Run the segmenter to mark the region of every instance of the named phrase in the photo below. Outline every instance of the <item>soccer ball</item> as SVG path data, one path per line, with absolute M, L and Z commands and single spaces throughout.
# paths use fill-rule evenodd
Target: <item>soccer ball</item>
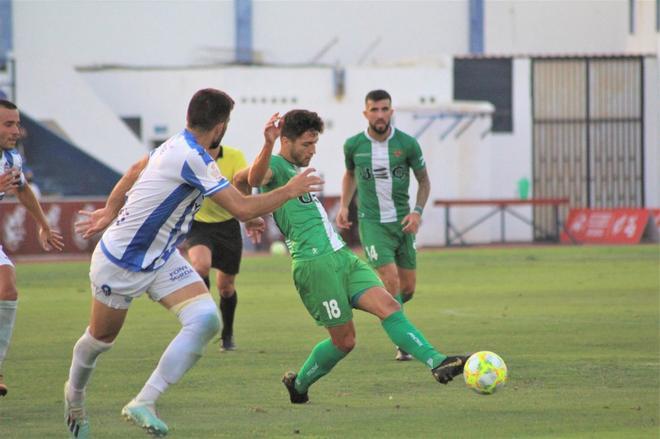
M 273 255 L 285 255 L 287 252 L 287 248 L 285 244 L 281 241 L 273 241 L 270 247 L 270 253 Z
M 492 352 L 486 351 L 482 351 L 473 354 L 468 359 L 464 367 L 464 378 L 467 386 L 476 392 L 482 394 L 493 394 L 498 388 L 503 387 L 507 380 L 508 371 L 506 365 L 500 356 Z

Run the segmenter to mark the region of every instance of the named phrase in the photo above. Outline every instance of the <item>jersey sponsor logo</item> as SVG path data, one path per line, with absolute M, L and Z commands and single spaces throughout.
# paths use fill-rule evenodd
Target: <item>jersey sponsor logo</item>
M 313 194 L 309 193 L 306 193 L 298 197 L 298 200 L 303 204 L 309 204 L 314 202 L 314 199 L 317 197 Z
M 366 168 L 361 168 L 360 171 L 361 178 L 364 180 L 370 180 L 373 178 L 373 174 L 372 173 L 371 168 L 365 167 Z
M 115 223 L 118 226 L 125 222 L 128 216 L 129 216 L 129 212 L 127 208 L 123 207 L 119 212 L 117 219 Z
M 207 170 L 207 175 L 211 178 L 217 180 L 219 180 L 222 176 L 221 172 L 217 165 L 215 161 L 213 161 L 208 163 Z
M 175 281 L 186 277 L 192 274 L 193 272 L 192 268 L 188 265 L 183 265 L 185 266 L 180 266 L 171 271 L 169 274 L 170 281 Z
M 375 168 L 373 171 L 374 178 L 379 179 L 389 179 L 389 176 L 388 169 L 384 167 L 379 167 L 381 168 Z
M 109 285 L 105 284 L 104 284 L 100 286 L 94 285 L 95 295 L 103 295 L 107 297 L 109 297 L 112 293 L 112 289 Z
M 406 168 L 400 165 L 393 168 L 392 173 L 393 177 L 398 179 L 402 179 L 406 177 Z
M 402 151 L 398 149 L 394 151 L 394 156 L 398 158 L 399 157 L 402 155 Z

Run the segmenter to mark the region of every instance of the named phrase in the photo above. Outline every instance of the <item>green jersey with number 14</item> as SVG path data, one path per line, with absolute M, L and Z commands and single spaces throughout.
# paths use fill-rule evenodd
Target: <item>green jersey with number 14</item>
M 380 142 L 370 137 L 366 131 L 360 133 L 348 139 L 344 146 L 345 164 L 347 169 L 354 172 L 357 185 L 358 203 L 358 219 L 373 222 L 387 223 L 400 221 L 410 212 L 409 197 L 410 168 L 416 171 L 424 168 L 425 164 L 420 146 L 416 139 L 393 127 L 390 135 L 385 141 Z
M 345 246 L 344 242 L 332 226 L 325 210 L 318 198 L 313 194 L 308 193 L 288 201 L 273 213 L 274 220 L 286 239 L 286 243 L 293 259 L 304 260 L 331 253 Z M 270 162 L 270 169 L 272 173 L 272 177 L 268 184 L 260 187 L 260 192 L 268 192 L 285 185 L 293 177 L 298 173 L 298 168 L 279 155 L 272 155 Z

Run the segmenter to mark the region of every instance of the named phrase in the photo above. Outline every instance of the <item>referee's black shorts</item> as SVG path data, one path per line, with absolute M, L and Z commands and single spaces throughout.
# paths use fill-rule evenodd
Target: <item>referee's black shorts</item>
M 188 248 L 198 245 L 203 245 L 210 249 L 212 254 L 212 259 L 211 266 L 221 271 L 226 274 L 234 275 L 238 274 L 240 266 L 242 251 L 242 238 L 240 224 L 237 220 L 232 218 L 226 221 L 214 223 L 206 223 L 193 220 L 192 226 L 187 236 L 186 247 Z

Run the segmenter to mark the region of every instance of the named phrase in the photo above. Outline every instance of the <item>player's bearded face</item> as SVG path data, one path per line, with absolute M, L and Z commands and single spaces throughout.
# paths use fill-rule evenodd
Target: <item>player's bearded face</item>
M 368 101 L 365 108 L 364 114 L 368 121 L 370 130 L 380 135 L 387 133 L 391 125 L 391 119 L 393 112 L 390 101 L 387 99 L 376 101 Z
M 390 127 L 390 122 L 389 121 L 375 124 L 369 124 L 370 128 L 375 132 L 380 135 L 385 134 L 388 130 Z
M 1 107 L 0 108 L 0 148 L 9 149 L 14 148 L 21 136 L 20 120 L 18 111 Z
M 319 133 L 315 131 L 307 131 L 294 141 L 291 141 L 291 157 L 296 166 L 304 167 L 308 166 L 316 151 L 316 144 L 318 141 Z
M 210 145 L 210 149 L 215 149 L 219 147 L 222 140 L 226 132 L 228 124 L 228 120 L 226 123 L 224 123 L 221 131 L 217 137 Z

